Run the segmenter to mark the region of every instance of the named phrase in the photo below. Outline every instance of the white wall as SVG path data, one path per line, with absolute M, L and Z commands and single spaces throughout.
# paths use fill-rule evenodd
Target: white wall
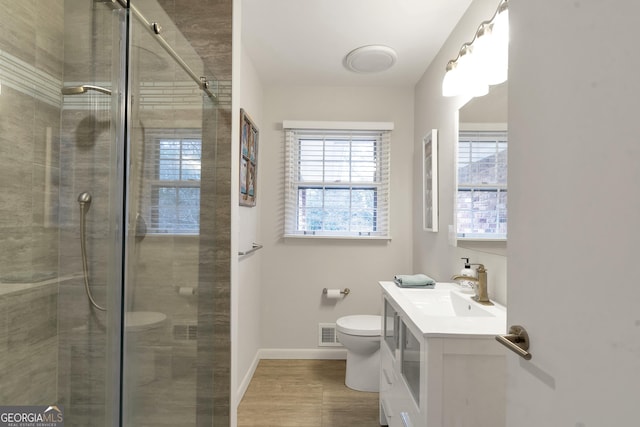
M 246 375 L 251 373 L 260 344 L 260 309 L 262 293 L 260 267 L 263 252 L 259 250 L 250 255 L 239 257 L 238 264 L 238 280 L 236 284 L 238 292 L 238 351 L 237 368 L 240 376 L 241 388 Z M 260 130 L 262 121 L 263 90 L 251 60 L 243 49 L 242 54 L 240 105 Z M 262 188 L 258 188 L 255 207 L 238 206 L 239 223 L 238 236 L 238 251 L 246 251 L 252 248 L 253 241 L 259 244 L 262 240 L 260 226 L 260 218 L 263 202 Z M 262 174 L 261 165 L 262 141 L 258 140 L 258 183 Z
M 349 314 L 380 314 L 380 294 L 377 281 L 392 279 L 394 274 L 411 273 L 412 221 L 412 177 L 411 170 L 413 135 L 413 92 L 410 88 L 282 87 L 267 87 L 264 93 L 264 119 L 261 125 L 260 192 L 262 202 L 261 223 L 264 247 L 262 257 L 262 346 L 268 349 L 301 349 L 312 355 L 318 348 L 318 322 L 334 323 L 338 317 Z M 371 241 L 312 239 L 283 239 L 283 184 L 284 140 L 281 124 L 283 120 L 370 121 L 393 121 L 391 188 L 392 194 L 391 241 Z M 352 293 L 343 300 L 325 303 L 321 295 L 323 287 L 334 288 L 350 288 Z
M 512 426 L 638 426 L 638 397 L 640 393 L 640 286 L 636 276 L 639 240 L 640 184 L 640 87 L 636 32 L 640 8 L 639 2 L 536 0 L 510 2 L 511 40 L 509 98 L 509 323 L 525 325 L 531 338 L 531 362 L 510 356 L 507 425 Z
M 232 240 L 231 249 L 233 253 L 250 249 L 253 242 L 262 242 L 259 217 L 262 207 L 262 196 L 258 190 L 255 207 L 242 207 L 238 205 L 239 173 L 239 136 L 240 108 L 244 108 L 258 128 L 261 129 L 263 110 L 263 89 L 257 73 L 252 62 L 242 47 L 240 32 L 241 0 L 234 0 L 233 83 L 232 118 L 232 177 L 231 181 L 232 191 Z M 260 272 L 262 252 L 258 251 L 250 255 L 236 258 L 232 257 L 231 293 L 232 305 L 232 345 L 231 426 L 236 424 L 236 409 L 248 385 L 257 363 L 260 346 L 261 302 L 262 289 Z M 260 169 L 261 146 L 259 140 L 258 155 L 258 182 L 262 173 Z
M 471 5 L 415 88 L 415 115 L 414 138 L 415 156 L 413 182 L 414 182 L 413 227 L 414 240 L 413 249 L 413 263 L 415 271 L 422 271 L 441 281 L 448 281 L 453 274 L 458 274 L 463 266 L 460 257 L 469 257 L 472 262 L 483 263 L 488 271 L 489 297 L 506 305 L 506 259 L 504 247 L 497 249 L 486 244 L 477 245 L 475 250 L 449 245 L 448 225 L 453 223 L 454 214 L 455 168 L 454 152 L 457 141 L 457 111 L 467 100 L 459 98 L 444 98 L 441 93 L 442 81 L 447 61 L 456 57 L 462 44 L 471 40 L 480 23 L 490 18 L 498 5 L 495 0 L 476 0 Z M 421 139 L 432 129 L 439 129 L 439 232 L 435 233 L 422 231 L 421 179 Z

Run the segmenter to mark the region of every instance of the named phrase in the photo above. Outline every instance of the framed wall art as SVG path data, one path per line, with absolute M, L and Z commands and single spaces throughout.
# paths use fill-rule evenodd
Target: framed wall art
M 438 137 L 438 133 L 437 129 L 433 129 L 423 138 L 422 145 L 423 185 L 423 229 L 427 231 L 438 232 Z
M 258 142 L 259 138 L 259 130 L 244 109 L 240 109 L 240 116 L 240 184 L 239 205 L 252 207 L 256 205 L 257 183 Z

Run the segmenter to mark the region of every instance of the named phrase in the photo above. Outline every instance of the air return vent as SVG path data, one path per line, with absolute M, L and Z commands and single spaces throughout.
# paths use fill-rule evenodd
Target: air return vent
M 197 340 L 197 325 L 191 324 L 175 324 L 173 330 L 174 340 L 181 341 Z
M 319 335 L 318 333 L 319 341 L 318 346 L 322 347 L 331 346 L 343 346 L 337 341 L 336 326 L 334 323 L 320 323 L 319 326 Z

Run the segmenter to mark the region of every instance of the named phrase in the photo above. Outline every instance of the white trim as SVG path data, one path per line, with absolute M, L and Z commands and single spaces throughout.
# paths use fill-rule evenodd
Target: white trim
M 507 241 L 507 237 L 498 237 L 492 238 L 476 237 L 472 236 L 468 237 L 458 235 L 457 240 L 462 241 L 466 241 L 487 242 L 505 242 Z
M 272 348 L 270 349 L 260 349 L 259 352 L 260 359 L 305 359 L 314 360 L 312 359 L 321 360 L 346 360 L 347 349 L 282 349 Z
M 330 130 L 381 130 L 390 131 L 394 129 L 394 122 L 361 122 L 339 121 L 300 121 L 284 120 L 282 123 L 283 129 L 307 129 Z
M 301 234 L 284 234 L 284 238 L 289 239 L 289 238 L 296 239 L 330 239 L 334 240 L 338 239 L 349 240 L 392 240 L 392 236 L 373 236 L 341 235 L 323 235 Z
M 459 131 L 508 131 L 508 124 L 503 122 L 489 123 L 474 123 L 468 122 L 470 123 L 461 122 L 459 125 Z
M 438 129 L 433 129 L 423 137 L 422 144 L 422 207 L 423 229 L 425 231 L 438 232 L 439 228 L 439 210 L 438 165 Z M 431 147 L 431 151 L 428 162 L 426 156 L 426 148 L 429 143 Z M 430 188 L 427 188 L 427 171 L 429 171 L 431 183 Z M 431 215 L 427 216 L 427 212 L 430 207 Z M 428 202 L 432 203 L 429 207 Z
M 240 383 L 238 385 L 236 392 L 236 400 L 238 406 L 243 398 L 247 390 L 254 375 L 260 360 L 261 360 L 260 355 L 261 350 L 258 350 L 250 367 Z

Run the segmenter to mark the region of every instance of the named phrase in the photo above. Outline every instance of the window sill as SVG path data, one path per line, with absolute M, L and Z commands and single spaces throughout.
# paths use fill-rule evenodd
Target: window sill
M 318 239 L 341 240 L 388 240 L 388 241 L 392 240 L 390 236 L 342 236 L 334 235 L 336 236 L 320 235 L 311 235 L 285 234 L 283 238 L 290 239 Z
M 507 242 L 507 238 L 487 238 L 467 237 L 457 237 L 456 239 L 459 241 L 466 242 L 464 241 L 473 242 Z
M 135 236 L 137 237 L 152 238 L 150 239 L 161 238 L 191 238 L 198 237 L 201 235 L 198 233 L 157 233 L 149 232 L 142 236 Z

